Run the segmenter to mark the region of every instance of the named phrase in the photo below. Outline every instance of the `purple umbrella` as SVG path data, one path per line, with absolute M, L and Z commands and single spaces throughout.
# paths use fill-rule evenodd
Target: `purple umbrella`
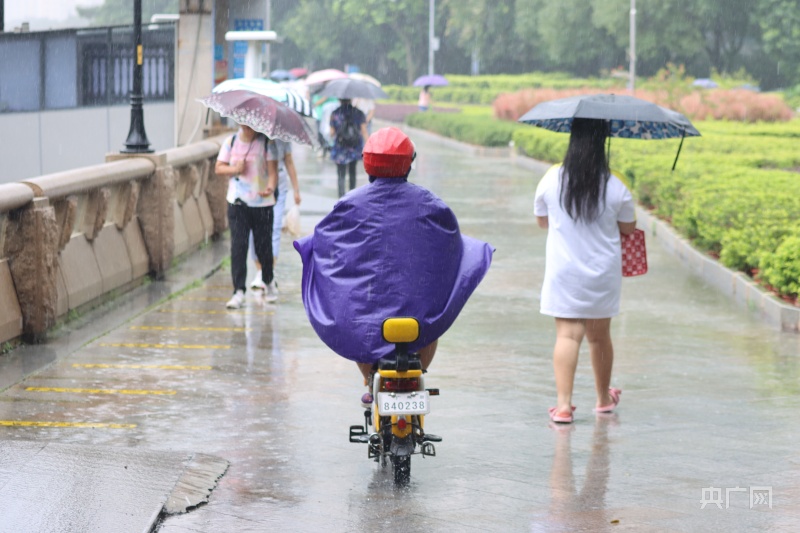
M 417 87 L 434 86 L 445 86 L 449 84 L 445 77 L 440 75 L 425 75 L 418 78 L 414 81 L 413 86 Z
M 293 110 L 285 104 L 267 96 L 244 90 L 235 90 L 221 93 L 215 93 L 198 101 L 217 112 L 222 116 L 231 118 L 239 124 L 246 125 L 272 138 L 286 141 L 315 146 L 316 136 L 310 126 Z
M 698 78 L 691 84 L 697 87 L 710 89 L 713 88 L 717 88 L 720 86 L 715 82 L 708 78 Z

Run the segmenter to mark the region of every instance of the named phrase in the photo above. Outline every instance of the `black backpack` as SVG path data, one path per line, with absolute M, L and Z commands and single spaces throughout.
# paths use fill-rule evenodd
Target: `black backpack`
M 362 139 L 360 128 L 355 122 L 355 113 L 351 111 L 352 112 L 344 112 L 344 122 L 342 127 L 336 137 L 336 141 L 342 148 L 357 148 L 361 145 Z

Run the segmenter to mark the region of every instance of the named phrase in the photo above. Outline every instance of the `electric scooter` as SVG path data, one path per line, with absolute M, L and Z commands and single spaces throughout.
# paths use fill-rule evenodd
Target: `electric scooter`
M 400 486 L 410 482 L 411 455 L 432 456 L 437 455 L 433 442 L 441 442 L 442 438 L 424 431 L 424 418 L 430 411 L 430 396 L 439 396 L 439 389 L 425 389 L 419 353 L 408 353 L 408 344 L 417 340 L 419 336 L 419 322 L 413 318 L 390 318 L 383 321 L 382 332 L 384 340 L 397 346 L 394 351 L 375 365 L 372 380 L 373 403 L 367 407 L 364 413 L 364 424 L 350 426 L 349 441 L 368 444 L 368 458 L 373 459 L 385 467 L 388 460 L 393 464 L 394 482 Z

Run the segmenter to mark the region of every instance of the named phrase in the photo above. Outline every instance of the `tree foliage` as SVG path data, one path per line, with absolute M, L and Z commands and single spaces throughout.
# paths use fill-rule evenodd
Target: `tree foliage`
M 480 62 L 480 70 L 484 73 L 518 72 L 544 66 L 535 60 L 535 39 L 530 35 L 525 35 L 526 29 L 518 23 L 518 14 L 537 11 L 523 9 L 526 2 L 522 0 L 443 0 L 444 5 L 447 10 L 447 24 L 444 37 L 451 40 L 466 53 Z
M 786 71 L 795 84 L 800 85 L 800 0 L 760 0 L 759 22 L 762 32 L 762 39 L 764 52 L 777 63 L 777 69 Z
M 394 62 L 405 66 L 406 80 L 410 84 L 419 73 L 423 58 L 427 56 L 428 16 L 427 3 L 416 0 L 395 0 L 388 2 L 384 0 L 336 0 L 333 5 L 343 14 L 345 21 L 352 21 L 356 27 L 360 25 L 364 30 L 371 31 L 377 43 L 386 50 L 388 58 Z
M 77 7 L 79 16 L 89 20 L 94 25 L 104 26 L 109 25 L 133 24 L 133 3 L 129 0 L 106 0 L 103 4 L 97 6 L 83 7 Z M 178 0 L 142 0 L 142 21 L 149 21 L 153 14 L 178 14 Z
M 592 2 L 584 0 L 564 0 L 560 2 L 541 2 L 538 30 L 542 38 L 543 49 L 547 54 L 547 58 L 554 65 L 559 65 L 560 69 L 583 75 L 595 74 L 601 69 L 609 69 L 620 63 L 624 56 L 607 30 L 597 25 L 594 19 L 595 8 Z
M 515 73 L 537 71 L 566 71 L 579 76 L 596 76 L 612 68 L 628 65 L 630 0 L 436 0 L 435 32 L 442 42 L 436 56 L 436 72 L 469 74 L 471 62 L 478 59 L 481 73 Z M 637 74 L 650 77 L 670 63 L 684 65 L 688 75 L 696 77 L 735 73 L 744 68 L 765 87 L 800 85 L 800 0 L 637 0 Z M 313 69 L 355 65 L 387 82 L 407 83 L 426 71 L 428 52 L 428 0 L 272 0 L 272 27 L 286 39 L 282 45 L 272 48 L 277 67 L 306 66 Z M 79 9 L 79 14 L 97 24 L 123 24 L 132 21 L 131 0 L 106 0 L 101 6 Z M 143 0 L 144 19 L 157 12 L 176 12 L 178 0 Z
M 696 12 L 696 18 L 700 32 L 705 37 L 705 50 L 713 67 L 720 72 L 730 72 L 737 67 L 737 60 L 747 39 L 754 36 L 758 26 L 750 9 L 744 9 L 740 0 L 701 0 L 698 4 Z

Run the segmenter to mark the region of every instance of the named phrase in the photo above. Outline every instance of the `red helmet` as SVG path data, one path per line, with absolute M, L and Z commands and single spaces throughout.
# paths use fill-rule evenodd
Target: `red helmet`
M 394 127 L 387 127 L 379 130 L 370 136 L 366 143 L 363 152 L 364 167 L 367 174 L 373 177 L 404 177 L 408 175 L 412 162 L 416 156 L 414 144 L 402 131 Z

